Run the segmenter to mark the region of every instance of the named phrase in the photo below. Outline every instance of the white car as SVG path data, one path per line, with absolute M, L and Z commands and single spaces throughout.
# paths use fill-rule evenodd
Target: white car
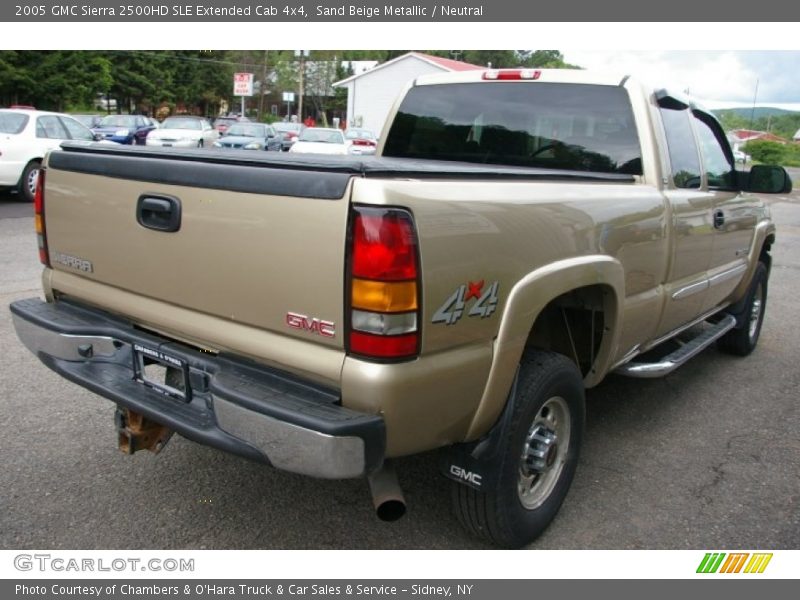
M 733 153 L 734 160 L 738 163 L 745 164 L 751 160 L 751 156 L 740 150 L 734 150 Z
M 90 142 L 95 139 L 93 132 L 75 119 L 65 114 L 34 110 L 12 109 L 0 109 L 0 189 L 17 189 L 21 197 L 29 201 L 33 201 L 41 162 L 48 151 L 58 147 L 64 140 L 80 140 Z
M 202 117 L 188 116 L 175 116 L 164 119 L 159 128 L 149 132 L 146 141 L 146 146 L 179 147 L 184 148 L 211 147 L 219 137 L 219 133 L 213 128 L 208 120 Z
M 347 155 L 349 146 L 341 130 L 332 128 L 306 128 L 300 134 L 297 140 L 290 148 L 288 152 L 297 153 L 313 153 Z
M 348 145 L 348 153 L 356 155 L 374 155 L 376 152 L 378 141 L 375 135 L 371 130 L 360 128 L 348 128 L 345 135 Z

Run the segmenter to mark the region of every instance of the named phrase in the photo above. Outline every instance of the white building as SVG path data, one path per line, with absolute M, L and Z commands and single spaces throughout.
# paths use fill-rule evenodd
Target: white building
M 800 142 L 800 129 L 798 129 L 798 131 L 794 134 L 793 139 L 794 141 L 799 142 Z
M 347 127 L 362 127 L 372 130 L 378 136 L 382 135 L 382 129 L 389 112 L 398 96 L 409 82 L 424 74 L 482 69 L 484 67 L 416 52 L 411 52 L 381 64 L 369 70 L 334 83 L 333 87 L 345 87 L 348 93 L 347 108 Z

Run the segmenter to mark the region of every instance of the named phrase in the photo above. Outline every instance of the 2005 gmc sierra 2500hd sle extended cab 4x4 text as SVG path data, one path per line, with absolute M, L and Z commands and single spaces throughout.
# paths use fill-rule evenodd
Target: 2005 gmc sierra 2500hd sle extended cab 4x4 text
M 160 450 L 172 433 L 288 471 L 326 478 L 368 477 L 379 517 L 395 519 L 406 509 L 390 460 L 442 447 L 444 474 L 452 480 L 455 514 L 469 531 L 499 546 L 522 547 L 540 534 L 556 514 L 573 479 L 585 424 L 584 391 L 613 371 L 638 378 L 665 375 L 715 340 L 724 351 L 745 356 L 755 348 L 764 316 L 775 229 L 765 203 L 751 193 L 779 193 L 792 189 L 784 168 L 764 166 L 738 173 L 724 134 L 714 117 L 681 95 L 646 86 L 634 79 L 583 71 L 480 70 L 418 78 L 395 104 L 375 157 L 326 157 L 65 144 L 46 158 L 34 201 L 45 297 L 11 304 L 16 331 L 28 348 L 56 373 L 113 401 L 122 450 Z

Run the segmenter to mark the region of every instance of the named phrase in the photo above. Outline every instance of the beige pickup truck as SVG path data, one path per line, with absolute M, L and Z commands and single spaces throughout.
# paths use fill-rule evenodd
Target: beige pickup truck
M 787 192 L 792 184 L 782 168 L 762 166 L 738 173 L 723 131 L 713 117 L 689 99 L 624 78 L 575 71 L 491 70 L 418 78 L 395 105 L 375 157 L 322 157 L 266 153 L 68 144 L 49 154 L 36 191 L 36 221 L 45 297 L 11 304 L 18 336 L 48 368 L 116 403 L 115 422 L 123 451 L 161 450 L 172 433 L 285 470 L 323 478 L 368 478 L 379 516 L 390 521 L 406 509 L 390 459 L 441 448 L 444 474 L 453 480 L 454 511 L 468 530 L 499 546 L 527 545 L 554 519 L 574 476 L 584 429 L 584 389 L 597 385 L 612 371 L 634 377 L 664 376 L 713 342 L 734 355 L 752 352 L 763 322 L 774 230 L 767 206 L 752 193 Z

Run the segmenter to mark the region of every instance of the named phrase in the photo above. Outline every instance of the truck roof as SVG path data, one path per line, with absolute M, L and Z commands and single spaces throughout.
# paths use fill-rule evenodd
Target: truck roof
M 598 71 L 591 71 L 576 69 L 540 69 L 519 67 L 515 69 L 486 69 L 447 73 L 439 73 L 420 76 L 415 81 L 415 85 L 432 85 L 450 83 L 465 83 L 491 81 L 490 79 L 484 79 L 485 74 L 493 72 L 524 71 L 530 72 L 529 79 L 544 82 L 572 83 L 594 85 L 621 85 L 630 77 L 626 74 L 620 72 Z

